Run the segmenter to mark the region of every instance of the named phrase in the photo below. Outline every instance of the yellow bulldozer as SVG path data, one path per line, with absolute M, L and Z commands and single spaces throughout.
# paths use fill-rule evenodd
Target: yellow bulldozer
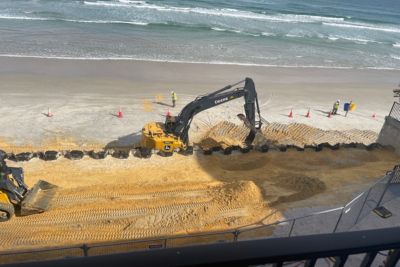
M 44 212 L 49 208 L 51 201 L 55 195 L 58 187 L 45 181 L 39 180 L 31 189 L 24 183 L 24 176 L 23 169 L 18 167 L 8 167 L 5 161 L 6 155 L 5 151 L 0 151 L 0 222 L 8 221 L 10 219 L 16 214 L 22 216 Z
M 189 136 L 188 136 L 190 125 L 194 116 L 200 112 L 241 97 L 244 97 L 244 108 L 245 114 L 238 114 L 240 119 L 246 121 L 246 126 L 250 127 L 250 133 L 246 140 L 246 144 L 251 144 L 262 124 L 257 95 L 254 83 L 251 77 L 239 82 L 225 87 L 216 91 L 205 95 L 199 96 L 194 100 L 185 106 L 177 116 L 166 115 L 165 123 L 159 122 L 151 122 L 142 127 L 141 136 L 140 152 L 142 157 L 150 157 L 152 149 L 158 151 L 165 155 L 170 155 L 175 151 L 182 151 L 188 154 L 192 153 L 193 149 L 189 144 Z M 255 118 L 258 113 L 258 119 Z

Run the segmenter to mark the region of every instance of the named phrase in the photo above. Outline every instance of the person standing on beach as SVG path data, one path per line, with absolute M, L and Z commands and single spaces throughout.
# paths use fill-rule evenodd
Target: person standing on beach
M 352 105 L 352 101 L 353 103 L 352 99 L 348 104 L 347 109 L 345 109 L 346 113 L 345 112 L 345 117 L 347 117 L 349 110 L 350 112 L 350 108 Z
M 340 105 L 340 100 L 338 100 L 334 103 L 333 107 L 332 114 L 336 115 Z
M 173 91 L 171 93 L 172 103 L 172 107 L 175 107 L 176 105 L 177 98 L 177 94 Z

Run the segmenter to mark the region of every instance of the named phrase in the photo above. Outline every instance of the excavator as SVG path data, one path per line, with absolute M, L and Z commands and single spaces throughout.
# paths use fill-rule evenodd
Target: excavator
M 205 95 L 199 96 L 193 101 L 186 105 L 177 116 L 166 115 L 165 123 L 159 122 L 151 122 L 147 124 L 142 128 L 141 134 L 140 152 L 142 157 L 148 157 L 153 149 L 158 151 L 163 155 L 170 155 L 175 151 L 182 151 L 188 154 L 193 153 L 193 147 L 189 146 L 189 129 L 192 121 L 195 115 L 203 111 L 242 97 L 244 98 L 244 110 L 245 114 L 238 114 L 239 119 L 241 119 L 250 130 L 250 132 L 245 141 L 246 145 L 250 145 L 253 141 L 262 124 L 262 119 L 260 112 L 257 95 L 254 83 L 251 78 L 244 78 L 246 79 L 231 85 L 228 85 L 223 88 L 211 93 Z
M 6 155 L 5 151 L 0 151 L 0 222 L 9 221 L 16 213 L 21 216 L 29 215 L 43 212 L 47 210 L 51 202 L 57 191 L 57 186 L 42 180 L 39 180 L 31 189 L 24 183 L 24 173 L 22 168 L 16 167 L 8 167 L 5 161 Z

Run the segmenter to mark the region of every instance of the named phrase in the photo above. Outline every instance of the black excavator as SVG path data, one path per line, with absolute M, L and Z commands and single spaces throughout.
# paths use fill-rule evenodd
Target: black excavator
M 251 78 L 245 78 L 245 80 L 227 86 L 214 92 L 205 95 L 199 96 L 193 101 L 186 105 L 179 114 L 178 116 L 166 116 L 165 123 L 157 122 L 151 122 L 145 125 L 142 129 L 141 144 L 140 151 L 143 156 L 149 155 L 152 150 L 157 150 L 165 155 L 169 155 L 176 151 L 185 151 L 190 154 L 193 150 L 189 145 L 189 129 L 192 121 L 195 115 L 203 111 L 225 103 L 238 98 L 244 97 L 244 114 L 238 114 L 238 116 L 250 130 L 250 132 L 245 141 L 247 145 L 251 144 L 262 125 L 262 119 L 260 112 L 257 95 L 254 83 Z
M 51 202 L 57 191 L 58 187 L 45 181 L 39 180 L 31 189 L 24 183 L 24 173 L 22 168 L 18 167 L 8 167 L 5 160 L 6 156 L 5 152 L 0 150 L 0 222 L 4 222 L 12 218 L 16 212 L 20 216 L 30 215 L 43 212 L 47 210 Z

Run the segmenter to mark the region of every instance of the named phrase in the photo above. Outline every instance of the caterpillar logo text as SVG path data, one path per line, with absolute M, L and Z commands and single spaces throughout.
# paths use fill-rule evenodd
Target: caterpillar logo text
M 218 104 L 223 102 L 228 101 L 228 97 L 223 98 L 218 100 L 215 100 L 215 104 Z

